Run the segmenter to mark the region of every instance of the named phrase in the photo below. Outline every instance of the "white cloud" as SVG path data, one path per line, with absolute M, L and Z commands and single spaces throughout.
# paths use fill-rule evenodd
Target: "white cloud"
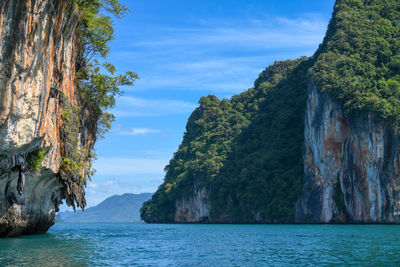
M 152 116 L 160 116 L 190 113 L 198 106 L 189 102 L 179 100 L 161 99 L 146 99 L 128 96 L 123 96 L 118 99 L 117 107 L 114 114 L 121 117 L 129 117 Z
M 313 13 L 302 18 L 294 18 L 274 17 L 266 16 L 258 19 L 228 20 L 201 20 L 197 27 L 187 28 L 166 28 L 158 29 L 162 36 L 166 36 L 164 39 L 148 40 L 132 43 L 132 47 L 167 47 L 171 46 L 176 47 L 188 46 L 193 48 L 206 45 L 214 47 L 229 45 L 230 49 L 235 48 L 260 49 L 307 46 L 317 44 L 321 42 L 326 30 L 327 20 Z
M 166 134 L 162 131 L 157 129 L 141 128 L 129 128 L 119 127 L 117 126 L 114 130 L 117 134 L 121 135 L 138 136 L 145 136 L 145 135 L 161 133 L 161 134 L 165 135 Z
M 252 86 L 254 81 L 262 70 L 276 60 L 293 59 L 304 55 L 311 56 L 321 42 L 325 33 L 328 21 L 326 18 L 313 14 L 304 15 L 300 18 L 292 18 L 274 17 L 258 14 L 256 19 L 244 17 L 240 19 L 230 20 L 226 18 L 218 20 L 192 19 L 190 28 L 177 27 L 151 28 L 152 34 L 133 33 L 132 42 L 127 50 L 117 52 L 119 61 L 126 61 L 126 66 L 132 62 L 146 62 L 149 68 L 138 70 L 141 80 L 136 83 L 134 90 L 170 89 L 181 90 L 200 90 L 215 94 L 238 93 Z M 138 111 L 134 113 L 118 113 L 122 115 L 133 114 L 137 116 L 150 115 L 147 113 Z
M 94 183 L 90 183 L 86 186 L 89 188 L 93 188 L 92 189 L 98 188 L 98 184 Z
M 160 159 L 126 158 L 106 158 L 100 158 L 94 162 L 94 167 L 97 171 L 95 175 L 92 178 L 93 182 L 89 182 L 86 189 L 86 198 L 88 207 L 94 206 L 98 204 L 106 198 L 115 195 L 120 195 L 126 193 L 136 193 L 155 192 L 157 188 L 162 182 L 164 175 L 164 167 L 168 164 L 168 160 Z M 63 205 L 62 210 L 66 209 L 65 205 Z
M 100 158 L 94 162 L 94 167 L 96 170 L 96 175 L 122 176 L 130 175 L 143 174 L 163 174 L 164 167 L 168 164 L 168 160 L 160 159 L 148 159 L 126 158 Z

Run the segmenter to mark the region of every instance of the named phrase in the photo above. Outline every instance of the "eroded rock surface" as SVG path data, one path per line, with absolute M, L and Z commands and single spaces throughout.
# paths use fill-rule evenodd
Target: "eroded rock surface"
M 399 223 L 400 198 L 399 191 L 400 187 L 399 170 L 399 146 L 398 139 L 391 128 L 384 123 L 375 121 L 372 114 L 367 114 L 354 119 L 347 119 L 338 103 L 332 100 L 330 96 L 320 93 L 311 80 L 309 84 L 305 120 L 305 134 L 304 167 L 305 171 L 302 197 L 298 202 L 296 208 L 296 222 L 328 223 L 338 222 L 371 223 Z
M 175 208 L 176 208 L 174 221 L 182 223 L 202 223 L 209 222 L 210 210 L 210 206 L 206 189 L 196 184 L 194 187 L 194 193 L 188 198 L 183 197 L 179 200 L 176 201 Z
M 75 33 L 79 16 L 78 12 L 73 8 L 72 1 L 62 0 L 34 0 L 30 1 L 9 0 L 0 2 L 0 168 L 0 236 L 13 236 L 24 234 L 44 233 L 55 221 L 55 212 L 62 199 L 66 198 L 79 206 L 85 207 L 83 182 L 71 180 L 63 176 L 60 170 L 64 149 L 65 138 L 68 132 L 63 129 L 62 113 L 65 106 L 80 105 L 76 84 L 76 73 L 79 51 L 79 43 Z M 40 147 L 46 149 L 45 157 L 38 171 L 30 169 L 26 164 L 28 153 L 37 151 Z M 87 142 L 90 135 L 86 129 L 81 129 L 79 144 L 86 147 L 93 144 Z

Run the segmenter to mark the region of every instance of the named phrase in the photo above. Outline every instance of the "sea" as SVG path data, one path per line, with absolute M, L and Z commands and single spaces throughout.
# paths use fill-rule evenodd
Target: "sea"
M 119 223 L 56 223 L 46 234 L 4 239 L 0 239 L 0 266 L 205 266 L 209 267 L 228 266 L 395 266 L 400 266 L 400 226 L 394 225 L 222 225 Z

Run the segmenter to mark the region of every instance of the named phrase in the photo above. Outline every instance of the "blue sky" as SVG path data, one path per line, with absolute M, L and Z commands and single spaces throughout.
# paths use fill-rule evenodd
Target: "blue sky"
M 197 104 L 198 99 L 203 95 L 214 94 L 221 98 L 229 98 L 233 95 L 250 88 L 260 72 L 276 60 L 293 59 L 304 55 L 311 56 L 323 39 L 333 8 L 334 0 L 279 0 L 218 0 L 186 1 L 178 0 L 148 0 L 144 1 L 122 0 L 132 11 L 124 18 L 115 22 L 116 38 L 111 45 L 110 61 L 114 63 L 119 71 L 133 70 L 141 77 L 134 86 L 123 88 L 124 95 L 120 97 L 114 111 L 116 118 L 112 131 L 106 135 L 105 139 L 98 141 L 96 147 L 98 158 L 94 165 L 97 170 L 92 183 L 88 183 L 87 192 L 88 207 L 95 205 L 111 195 L 126 193 L 154 192 L 162 181 L 164 174 L 163 169 L 176 150 L 182 139 L 188 117 Z

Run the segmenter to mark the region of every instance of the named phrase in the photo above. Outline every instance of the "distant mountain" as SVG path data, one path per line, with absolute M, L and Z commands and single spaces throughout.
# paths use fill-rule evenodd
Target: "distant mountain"
M 83 212 L 80 210 L 76 212 L 67 211 L 61 212 L 57 215 L 57 221 L 72 222 L 140 222 L 140 209 L 143 203 L 151 198 L 152 193 L 133 194 L 127 193 L 120 196 L 116 195 L 108 198 L 96 206 L 87 209 Z

